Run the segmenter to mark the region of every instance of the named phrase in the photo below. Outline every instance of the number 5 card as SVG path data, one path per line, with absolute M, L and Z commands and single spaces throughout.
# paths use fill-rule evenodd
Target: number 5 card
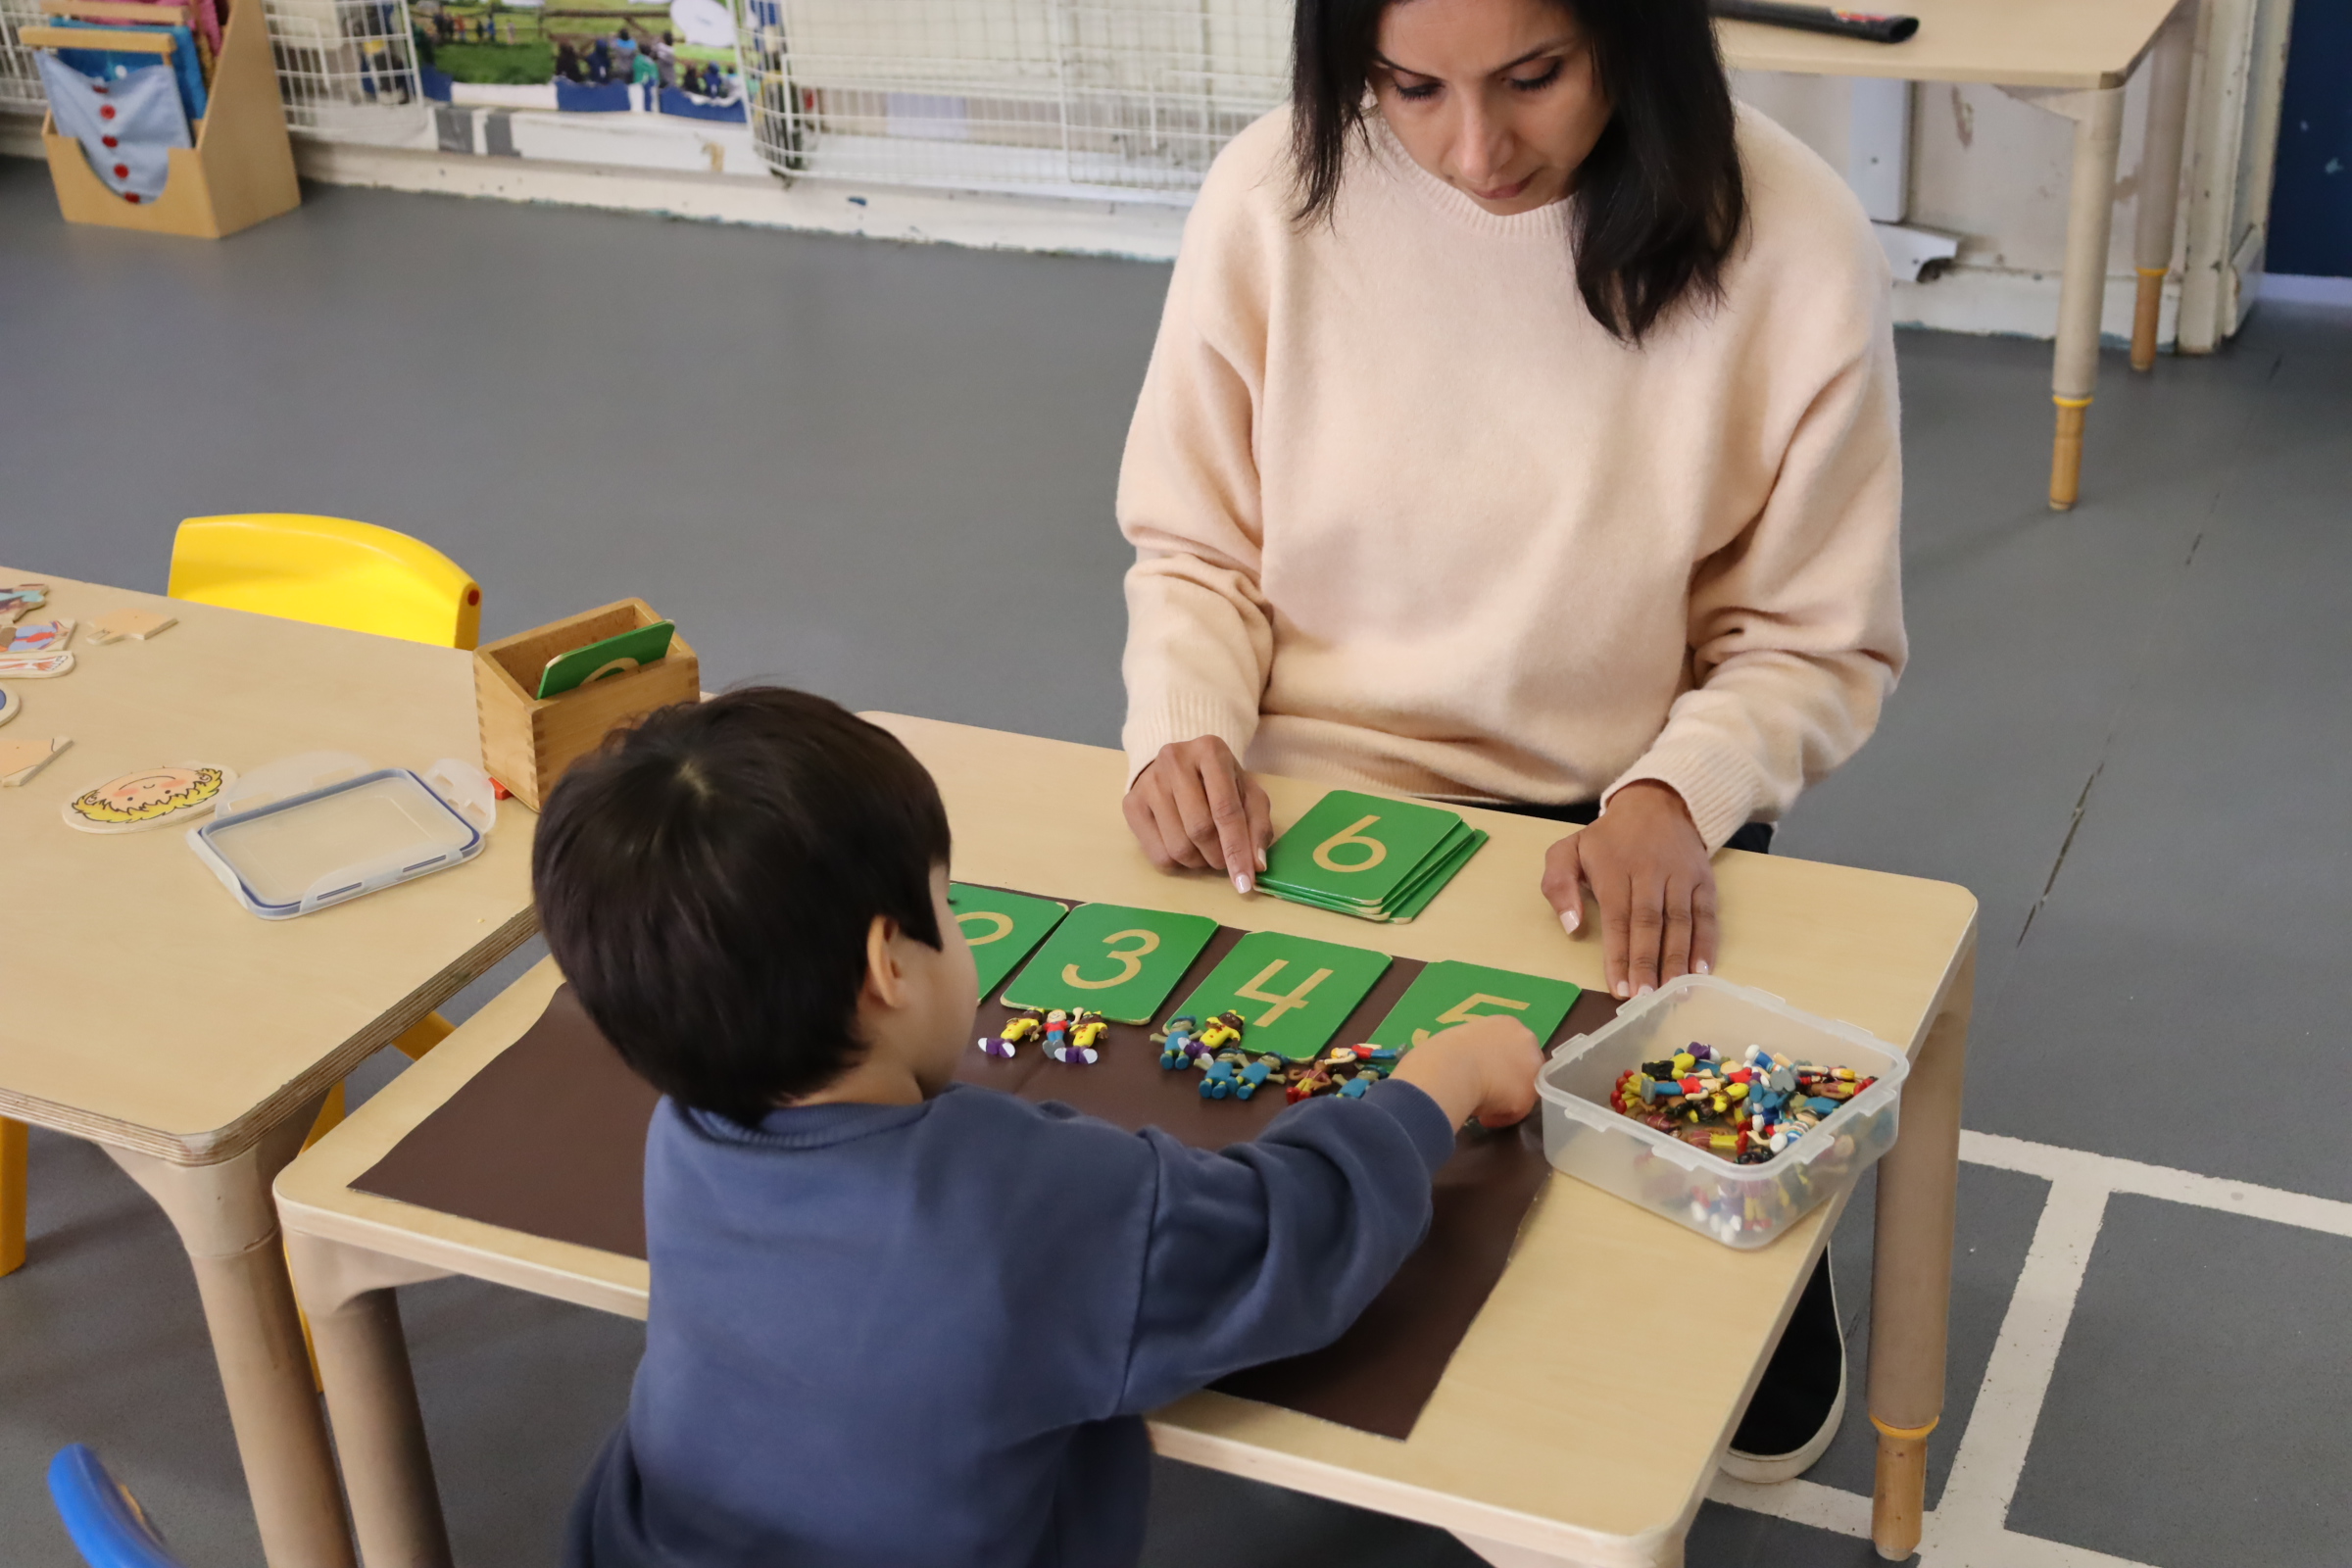
M 1518 1018 L 1534 1033 L 1540 1046 L 1547 1044 L 1582 992 L 1572 983 L 1448 960 L 1429 963 L 1370 1036 L 1370 1043 L 1403 1050 L 1424 1043 L 1432 1035 L 1480 1016 L 1497 1013 Z
M 1216 931 L 1216 921 L 1208 917 L 1103 904 L 1084 904 L 1067 915 L 1003 994 L 1006 1005 L 1045 1009 L 1085 1007 L 1119 1023 L 1146 1024 Z
M 1272 1052 L 1298 1061 L 1310 1058 L 1322 1049 L 1392 963 L 1389 955 L 1272 932 L 1248 933 L 1176 1011 L 1203 1020 L 1228 1009 L 1239 1011 L 1247 1026 L 1241 1049 L 1251 1053 Z
M 1064 916 L 1067 906 L 1055 901 L 959 883 L 950 883 L 949 906 L 974 956 L 981 998 L 985 1000 Z

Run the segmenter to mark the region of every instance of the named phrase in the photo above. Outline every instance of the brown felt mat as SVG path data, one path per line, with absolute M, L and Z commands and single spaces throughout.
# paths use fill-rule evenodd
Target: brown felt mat
M 643 1139 L 658 1097 L 606 1044 L 566 985 L 534 1025 L 352 1185 L 358 1190 L 530 1234 L 643 1258 L 646 1251 L 642 1202 Z M 1433 1228 L 1421 1247 L 1348 1333 L 1321 1351 L 1239 1373 L 1218 1386 L 1227 1392 L 1393 1438 L 1405 1438 L 1507 1261 L 1521 1222 L 1547 1171 L 1534 1116 L 1498 1135 L 1467 1128 L 1436 1181 Z M 968 1051 L 958 1079 L 1037 1101 L 1054 1100 L 1131 1130 L 1153 1124 L 1194 1147 L 1216 1148 L 1255 1136 L 1286 1104 L 1278 1091 L 1247 1102 L 1202 1100 L 1197 1072 L 1163 1071 L 1145 1028 L 1114 1024 L 1097 1065 L 1073 1067 L 1051 1061 L 1032 1046 L 1009 1061 Z M 1334 1038 L 1344 1042 L 1367 1035 L 1424 966 L 1419 960 L 1397 959 Z M 1594 1029 L 1617 1010 L 1611 998 L 1587 990 L 1554 1036 L 1555 1041 Z M 1188 996 L 1244 933 L 1222 926 L 1169 996 Z M 984 1002 L 972 1034 L 994 1033 L 1009 1009 Z

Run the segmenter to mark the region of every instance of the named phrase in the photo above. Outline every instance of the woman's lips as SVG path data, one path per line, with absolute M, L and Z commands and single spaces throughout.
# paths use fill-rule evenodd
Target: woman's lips
M 1532 181 L 1532 174 L 1512 184 L 1488 190 L 1474 190 L 1473 194 L 1483 201 L 1495 202 L 1509 201 L 1521 195 Z

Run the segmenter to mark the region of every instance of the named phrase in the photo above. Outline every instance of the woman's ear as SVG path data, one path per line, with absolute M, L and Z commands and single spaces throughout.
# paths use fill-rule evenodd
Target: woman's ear
M 886 914 L 876 914 L 869 925 L 867 940 L 867 970 L 862 988 L 867 998 L 881 1006 L 896 1009 L 906 1002 L 906 978 L 895 952 L 895 944 L 902 931 L 897 922 Z

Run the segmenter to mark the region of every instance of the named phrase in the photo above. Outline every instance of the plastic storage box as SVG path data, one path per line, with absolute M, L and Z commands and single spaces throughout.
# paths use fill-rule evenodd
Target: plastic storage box
M 1909 1067 L 1903 1053 L 1859 1029 L 1804 1013 L 1767 993 L 1709 976 L 1686 975 L 1624 1006 L 1608 1025 L 1560 1046 L 1539 1076 L 1546 1155 L 1556 1168 L 1736 1249 L 1760 1249 L 1880 1158 L 1896 1140 L 1899 1092 Z M 1737 1058 L 1751 1043 L 1800 1061 L 1851 1067 L 1874 1083 L 1767 1163 L 1740 1166 L 1643 1125 L 1614 1109 L 1608 1101 L 1622 1072 L 1673 1054 L 1696 1040 Z

